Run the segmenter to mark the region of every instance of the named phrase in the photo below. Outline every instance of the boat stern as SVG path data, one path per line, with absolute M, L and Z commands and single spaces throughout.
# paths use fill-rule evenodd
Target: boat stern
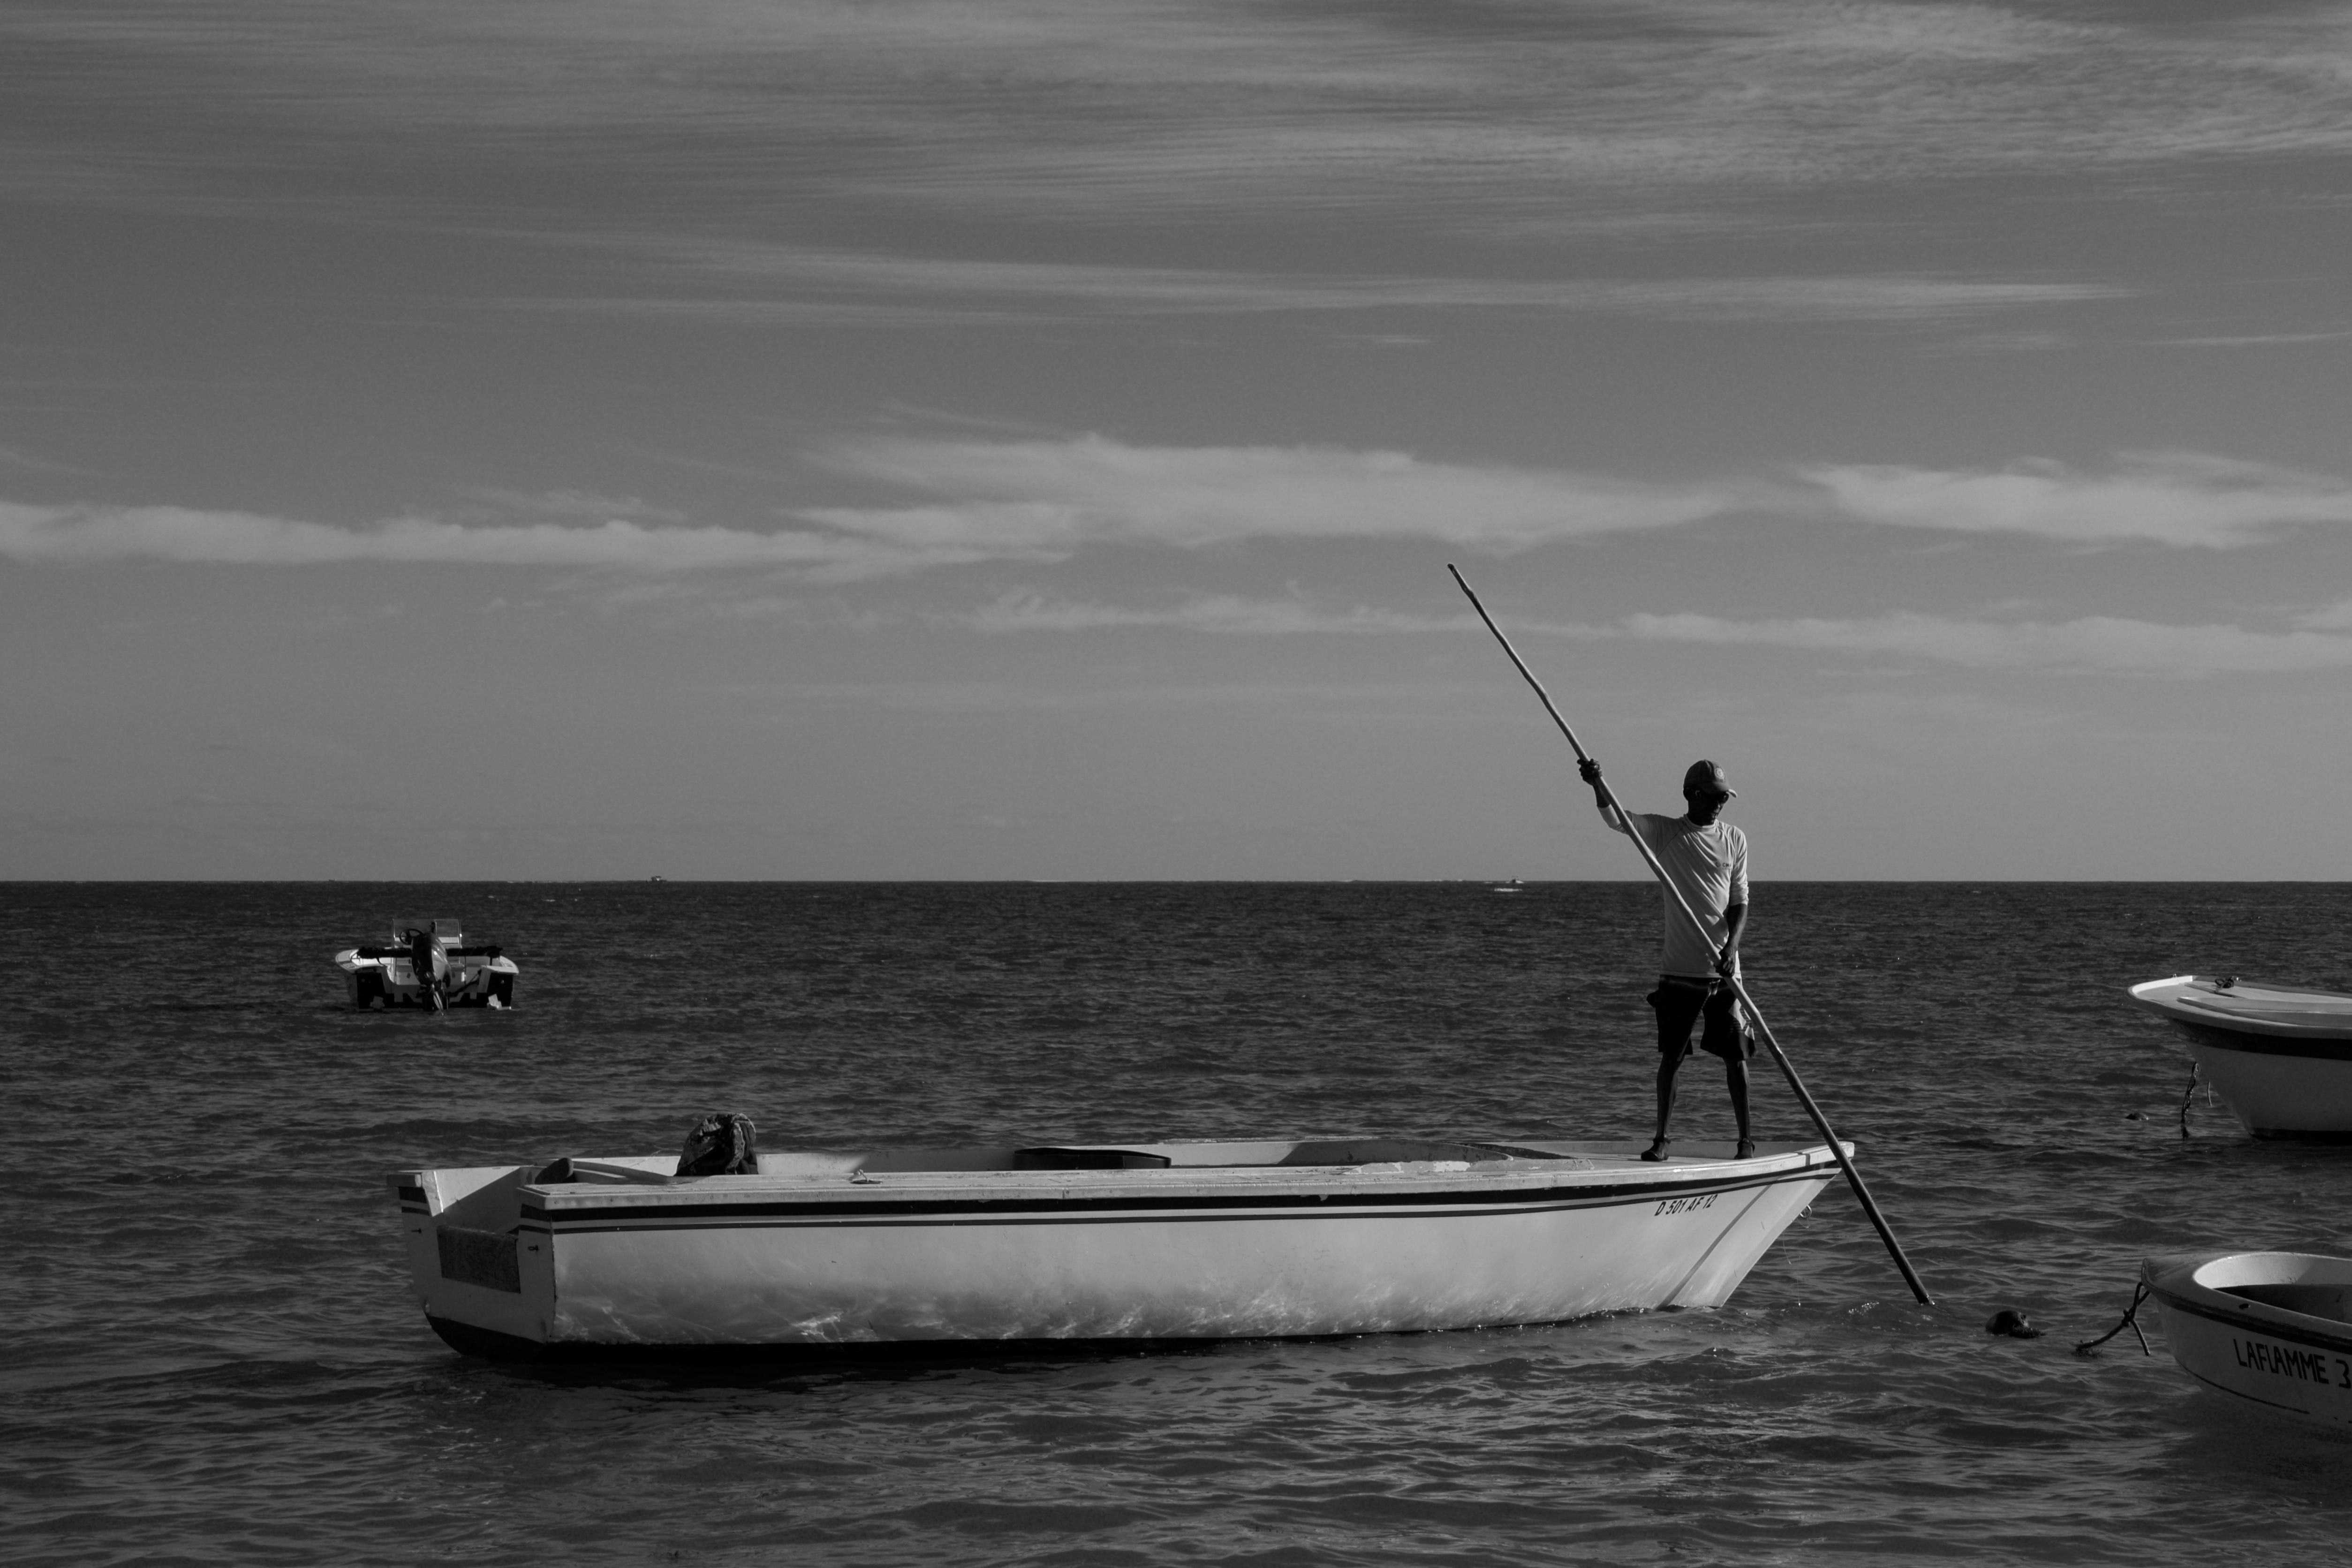
M 436 1009 L 435 996 L 419 978 L 416 963 L 421 950 L 408 937 L 420 930 L 431 934 L 432 984 L 437 985 L 440 1005 L 502 1010 L 513 1007 L 520 966 L 496 944 L 467 945 L 456 921 L 436 921 L 423 928 L 394 922 L 393 939 L 386 944 L 349 948 L 335 953 L 334 962 L 346 976 L 349 1003 L 356 1010 L 416 1007 Z
M 533 1228 L 523 1220 L 522 1194 L 536 1168 L 524 1165 L 397 1171 L 386 1176 L 399 1213 L 414 1289 L 429 1324 L 452 1347 L 472 1353 L 535 1353 L 547 1341 L 555 1301 L 551 1244 L 543 1223 Z

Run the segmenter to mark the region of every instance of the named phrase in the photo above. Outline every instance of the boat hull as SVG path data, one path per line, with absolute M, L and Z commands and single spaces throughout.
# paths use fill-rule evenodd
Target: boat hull
M 2147 1260 L 2142 1276 L 2158 1307 L 2168 1343 L 2179 1365 L 2204 1387 L 2234 1404 L 2322 1426 L 2352 1429 L 2352 1259 L 2294 1253 L 2242 1253 Z
M 390 963 L 372 965 L 361 962 L 346 968 L 348 1004 L 357 1011 L 431 1007 L 430 999 L 404 963 L 395 973 Z M 509 960 L 502 970 L 487 963 L 470 971 L 443 997 L 446 1007 L 481 1007 L 501 1009 L 513 1007 L 517 969 Z
M 346 977 L 349 1005 L 356 1010 L 432 1008 L 432 1001 L 409 958 L 349 948 L 335 955 L 335 962 Z M 452 957 L 441 988 L 444 1007 L 512 1008 L 520 966 L 507 957 L 461 953 Z
M 2174 1025 L 2199 1073 L 2247 1131 L 2254 1136 L 2352 1140 L 2352 995 L 2223 983 L 2187 974 L 2132 986 L 2132 999 Z
M 1608 1311 L 1720 1304 L 1836 1172 L 1827 1147 L 1782 1146 L 1745 1161 L 1696 1158 L 1643 1166 L 1627 1145 L 1606 1152 L 1481 1162 L 1399 1161 L 1323 1167 L 1213 1166 L 1043 1172 L 867 1171 L 857 1155 L 810 1156 L 841 1163 L 814 1173 L 738 1175 L 647 1184 L 536 1185 L 528 1168 L 486 1173 L 410 1172 L 397 1175 L 417 1289 L 428 1318 L 459 1349 L 523 1353 L 570 1347 L 814 1346 L 938 1342 L 1139 1341 L 1339 1335 L 1550 1321 Z M 511 1233 L 464 1220 L 489 1218 L 502 1183 L 516 1219 Z M 435 1207 L 434 1194 L 488 1177 L 460 1203 Z M 1139 1145 L 1200 1157 L 1211 1145 Z

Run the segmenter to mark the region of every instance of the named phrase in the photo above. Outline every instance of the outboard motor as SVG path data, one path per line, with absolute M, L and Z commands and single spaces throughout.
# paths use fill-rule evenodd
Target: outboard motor
M 445 985 L 450 965 L 447 953 L 435 929 L 420 930 L 412 927 L 406 933 L 410 962 L 419 989 L 420 1002 L 436 1013 L 446 1009 Z

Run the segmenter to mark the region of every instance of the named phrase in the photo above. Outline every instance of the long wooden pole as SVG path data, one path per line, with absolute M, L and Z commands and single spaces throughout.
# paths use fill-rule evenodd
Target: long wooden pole
M 1831 1149 L 1863 1207 L 1919 1303 L 1933 1306 L 1934 1301 L 1873 1198 L 1841 1140 L 1804 1086 L 1787 1053 L 1779 1044 L 1739 977 L 1727 977 L 1784 1075 L 1789 1085 Z M 1484 622 L 1536 694 L 1582 763 L 1591 760 L 1546 690 L 1486 611 L 1456 567 L 1448 563 L 1447 569 Z M 1645 841 L 1626 818 L 1627 833 L 1653 874 L 1710 947 L 1706 928 Z M 1624 819 L 1625 810 L 1604 783 L 1601 786 L 1611 806 Z

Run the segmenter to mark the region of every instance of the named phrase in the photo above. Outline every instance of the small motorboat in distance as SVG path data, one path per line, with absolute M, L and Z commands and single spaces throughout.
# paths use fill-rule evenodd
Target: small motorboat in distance
M 2197 1070 L 2254 1136 L 2352 1136 L 2352 994 L 2252 983 L 2231 977 L 2181 975 L 2130 986 L 2131 999 L 2179 1026 Z
M 1769 1142 L 1739 1160 L 1727 1145 L 1686 1144 L 1664 1163 L 1641 1162 L 1636 1143 L 1354 1140 L 759 1152 L 754 1173 L 677 1177 L 678 1156 L 659 1155 L 391 1173 L 415 1288 L 430 1326 L 462 1352 L 518 1357 L 581 1351 L 725 1346 L 807 1347 L 898 1342 L 1134 1341 L 1342 1335 L 1544 1322 L 1602 1312 L 1720 1304 L 1839 1170 L 1829 1146 Z
M 2352 1259 L 2285 1251 L 2149 1258 L 2142 1266 L 2142 1279 L 2159 1308 L 2167 1340 L 2179 1365 L 2206 1387 L 2222 1395 L 2336 1428 L 2352 1426 Z
M 383 945 L 353 947 L 338 952 L 333 961 L 345 973 L 353 1008 L 421 1007 L 436 1012 L 447 1006 L 512 1007 L 518 967 L 497 945 L 467 946 L 458 921 L 433 921 L 421 925 L 394 921 L 393 941 Z

